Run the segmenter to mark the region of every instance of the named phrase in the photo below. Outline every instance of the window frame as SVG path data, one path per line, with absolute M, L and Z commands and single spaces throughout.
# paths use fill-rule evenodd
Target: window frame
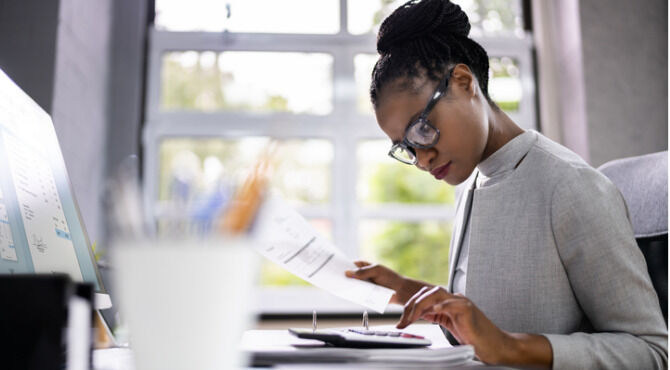
M 357 143 L 362 140 L 388 139 L 374 121 L 374 117 L 358 112 L 355 80 L 354 57 L 358 54 L 375 54 L 376 39 L 374 34 L 354 35 L 347 33 L 347 0 L 340 0 L 340 31 L 335 34 L 286 34 L 174 31 L 157 30 L 149 24 L 148 44 L 147 86 L 145 105 L 146 118 L 142 133 L 144 178 L 143 187 L 144 208 L 149 211 L 147 222 L 153 224 L 158 199 L 159 179 L 159 152 L 161 139 L 172 137 L 218 137 L 230 139 L 252 136 L 270 136 L 280 139 L 326 139 L 332 141 L 334 153 L 332 167 L 330 204 L 298 207 L 298 211 L 307 218 L 322 218 L 331 220 L 334 243 L 348 256 L 355 259 L 359 254 L 358 220 L 367 219 L 410 221 L 452 221 L 455 211 L 453 207 L 438 205 L 383 204 L 368 206 L 359 204 L 357 197 Z M 206 112 L 179 110 L 161 111 L 161 71 L 163 54 L 177 51 L 247 51 L 325 53 L 333 57 L 333 110 L 327 115 L 297 114 L 281 112 L 261 115 L 243 112 Z M 537 129 L 532 36 L 527 30 L 522 37 L 487 37 L 475 38 L 487 51 L 490 57 L 511 57 L 518 62 L 523 95 L 517 112 L 508 113 L 511 119 L 526 128 Z M 262 287 L 260 293 L 259 302 L 271 302 L 271 305 L 259 304 L 259 311 L 267 314 L 307 313 L 314 309 L 320 312 L 343 313 L 359 312 L 361 308 L 312 287 Z M 310 307 L 295 304 L 298 296 L 304 301 L 311 303 Z

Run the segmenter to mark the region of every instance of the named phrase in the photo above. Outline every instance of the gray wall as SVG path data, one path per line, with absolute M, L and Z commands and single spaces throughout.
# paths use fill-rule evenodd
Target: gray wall
M 45 110 L 50 112 L 53 98 L 54 68 L 58 18 L 59 1 L 19 0 L 0 0 L 0 67 L 27 93 Z
M 613 159 L 667 150 L 668 124 L 668 51 L 667 26 L 668 4 L 666 0 L 580 0 L 580 21 L 583 44 L 583 56 L 590 159 L 591 164 L 596 166 Z
M 106 146 L 108 81 L 110 66 L 110 44 L 111 0 L 61 0 L 59 13 L 60 21 L 57 28 L 57 40 L 53 105 L 51 113 L 75 195 L 78 200 L 82 217 L 92 243 L 97 241 L 99 245 L 104 245 L 104 225 L 100 200 L 105 168 Z
M 130 155 L 141 155 L 141 128 L 143 105 L 144 66 L 145 58 L 147 13 L 148 9 L 148 0 L 114 0 L 111 48 L 111 62 L 109 95 L 109 119 L 107 143 L 107 172 L 110 176 L 123 160 Z

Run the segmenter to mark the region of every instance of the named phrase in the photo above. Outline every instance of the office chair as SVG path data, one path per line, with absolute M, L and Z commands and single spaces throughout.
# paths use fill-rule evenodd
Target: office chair
M 662 311 L 667 325 L 668 315 L 667 306 L 668 246 L 668 151 L 614 160 L 604 164 L 598 169 L 617 186 L 626 201 L 636 240 L 645 258 L 652 283 L 658 295 Z

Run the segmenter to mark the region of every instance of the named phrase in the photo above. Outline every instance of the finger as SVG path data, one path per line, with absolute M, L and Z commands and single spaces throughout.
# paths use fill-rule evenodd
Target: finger
M 415 303 L 418 304 L 428 299 L 429 300 L 434 301 L 431 306 L 436 303 L 441 301 L 453 298 L 453 295 L 449 293 L 440 286 L 434 286 L 426 292 L 419 297 Z
M 406 327 L 413 322 L 409 320 L 413 313 L 414 308 L 417 300 L 431 288 L 427 286 L 424 286 L 415 293 L 406 303 L 399 321 L 396 327 L 401 329 Z
M 430 321 L 437 324 L 442 324 L 449 320 L 448 315 L 447 317 L 445 313 L 433 311 L 431 309 L 431 311 L 424 314 L 421 318 L 427 321 Z
M 465 343 L 464 340 L 463 331 L 469 331 L 469 327 L 463 327 L 464 323 L 460 318 L 468 310 L 471 305 L 469 301 L 463 297 L 455 297 L 457 298 L 448 299 L 438 303 L 433 306 L 434 312 L 443 314 L 447 318 L 444 325 L 461 344 Z
M 369 262 L 360 260 L 358 260 L 353 262 L 359 269 L 363 267 L 365 267 L 371 265 Z M 357 270 L 346 270 L 345 272 L 345 276 L 353 278 L 357 278 L 356 273 Z
M 405 317 L 409 323 L 416 321 L 424 315 L 432 311 L 433 311 L 433 306 L 434 304 L 454 296 L 446 292 L 442 287 L 437 286 L 426 291 L 419 297 L 414 301 L 414 306 L 409 316 Z
M 415 293 L 405 304 L 404 309 L 403 307 L 403 312 L 396 327 L 401 329 L 401 323 L 404 323 L 405 319 L 405 318 L 409 316 L 414 303 L 428 288 L 427 286 L 424 286 Z M 406 325 L 402 327 L 403 329 Z
M 445 312 L 440 312 L 441 306 L 440 304 L 436 304 L 431 312 L 425 314 L 421 317 L 427 320 L 440 325 L 450 332 L 453 337 L 460 343 L 462 343 L 460 333 L 456 329 L 450 316 Z
M 358 260 L 353 262 L 358 268 L 363 267 L 371 265 L 372 264 L 366 261 Z
M 430 321 L 443 327 L 450 332 L 453 337 L 460 343 L 463 343 L 460 334 L 454 325 L 453 322 L 446 313 L 440 312 L 430 312 L 421 317 L 428 321 Z
M 441 313 L 431 312 L 429 312 L 422 316 L 421 318 L 427 321 L 429 321 L 433 323 L 440 323 L 441 319 L 442 321 L 443 316 Z
M 433 305 L 433 309 L 437 312 L 443 312 L 448 313 L 454 316 L 465 313 L 465 311 L 469 310 L 472 306 L 469 300 L 463 296 L 451 296 L 453 297 L 438 302 Z
M 455 339 L 462 343 L 461 336 L 454 325 L 452 320 L 447 313 L 443 312 L 439 312 L 436 308 L 434 312 L 430 312 L 421 317 L 434 323 L 438 324 L 443 327 L 450 332 Z
M 422 318 L 432 322 L 438 324 L 448 330 L 451 334 L 459 343 L 463 344 L 463 338 L 460 332 L 452 319 L 448 313 L 443 311 L 443 306 L 439 303 L 435 304 L 431 312 L 425 314 Z
M 380 265 L 371 265 L 369 264 L 358 268 L 358 269 L 354 270 L 349 270 L 345 271 L 345 275 L 349 277 L 356 278 L 362 280 L 370 280 L 378 276 L 380 272 Z
M 425 315 L 425 319 L 430 321 L 443 327 L 450 332 L 452 331 L 454 327 L 452 322 L 448 315 L 444 313 L 440 312 L 432 312 Z M 457 336 L 452 333 L 453 337 L 457 337 Z
M 470 304 L 468 300 L 463 297 L 452 296 L 452 298 L 446 299 L 433 304 L 432 308 L 431 308 L 433 312 L 438 312 L 446 314 L 453 320 L 455 325 L 460 316 L 464 314 Z

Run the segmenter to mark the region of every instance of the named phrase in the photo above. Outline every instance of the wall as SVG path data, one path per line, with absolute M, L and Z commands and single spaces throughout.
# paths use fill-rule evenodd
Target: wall
M 107 159 L 107 174 L 112 175 L 122 161 L 131 155 L 141 155 L 141 127 L 144 97 L 144 70 L 146 39 L 146 30 L 148 7 L 148 0 L 114 0 L 112 31 L 109 112 Z
M 144 68 L 145 58 L 147 13 L 149 5 L 147 0 L 114 0 L 112 18 L 110 58 L 111 62 L 109 83 L 106 161 L 106 176 L 113 176 L 120 163 L 131 155 L 141 155 L 140 139 L 143 105 Z M 114 269 L 100 268 L 105 287 L 112 297 L 114 307 L 102 312 L 109 325 L 115 329 L 117 320 L 116 314 L 119 304 L 113 281 Z M 113 235 L 106 235 L 105 240 L 113 239 Z
M 57 38 L 53 106 L 51 113 L 75 195 L 78 201 L 82 217 L 92 243 L 101 240 L 104 236 L 104 226 L 101 200 L 104 178 L 106 146 L 108 81 L 110 66 L 110 44 L 111 0 L 61 0 Z
M 59 1 L 20 0 L 22 1 L 0 1 L 0 67 L 27 93 L 45 110 L 50 112 L 53 98 L 54 67 L 58 18 Z
M 588 128 L 586 114 L 581 30 L 579 16 L 579 0 L 567 0 L 555 1 L 533 0 L 532 7 L 533 33 L 537 66 L 536 85 L 538 89 L 538 108 L 541 130 L 547 137 L 564 145 L 588 161 L 590 156 L 588 145 Z
M 668 48 L 667 30 L 668 2 L 661 0 L 580 0 L 580 19 L 582 36 L 584 76 L 590 157 L 591 164 L 596 166 L 613 159 L 667 150 L 668 126 Z

